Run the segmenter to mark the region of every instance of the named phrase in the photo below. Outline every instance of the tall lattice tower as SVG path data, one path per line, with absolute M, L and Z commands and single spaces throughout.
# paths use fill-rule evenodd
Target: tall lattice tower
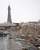
M 12 23 L 11 16 L 11 9 L 9 4 L 8 9 L 8 16 L 7 23 Z

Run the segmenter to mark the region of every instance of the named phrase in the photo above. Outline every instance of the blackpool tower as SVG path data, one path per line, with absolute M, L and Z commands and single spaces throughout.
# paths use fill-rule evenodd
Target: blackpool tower
M 7 23 L 12 23 L 11 16 L 11 9 L 9 4 L 8 9 L 8 14 Z

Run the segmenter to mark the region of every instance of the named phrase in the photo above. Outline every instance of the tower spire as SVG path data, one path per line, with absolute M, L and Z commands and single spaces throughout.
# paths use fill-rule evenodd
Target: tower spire
M 8 9 L 8 17 L 7 21 L 8 23 L 12 23 L 11 18 L 11 9 L 9 4 Z

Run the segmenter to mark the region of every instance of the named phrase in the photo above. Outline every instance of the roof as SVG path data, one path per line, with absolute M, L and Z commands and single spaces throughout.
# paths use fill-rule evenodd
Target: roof
M 5 24 L 0 24 L 0 26 L 14 26 L 14 27 L 18 25 L 16 23 L 12 24 L 11 23 L 7 24 L 9 23 L 3 23 Z

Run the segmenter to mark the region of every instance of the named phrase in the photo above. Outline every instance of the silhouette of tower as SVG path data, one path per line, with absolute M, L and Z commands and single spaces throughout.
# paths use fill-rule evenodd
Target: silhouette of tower
M 8 16 L 7 23 L 12 23 L 11 18 L 11 9 L 9 4 L 8 9 Z

